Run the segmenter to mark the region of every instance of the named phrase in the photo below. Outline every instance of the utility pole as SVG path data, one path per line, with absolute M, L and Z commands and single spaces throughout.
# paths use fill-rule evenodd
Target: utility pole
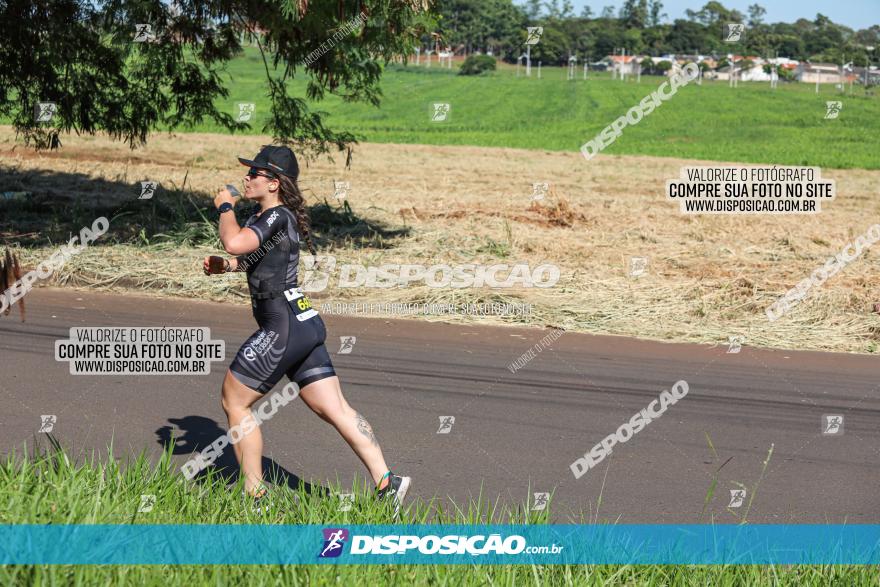
M 530 53 L 531 45 L 529 44 L 527 45 L 526 64 L 526 76 L 530 78 Z
M 776 89 L 778 85 L 778 71 L 779 67 L 778 58 L 778 49 L 775 52 L 776 57 L 771 64 L 771 88 Z
M 617 48 L 614 48 L 612 59 L 612 80 L 616 80 L 616 68 L 617 64 L 616 60 L 617 52 Z

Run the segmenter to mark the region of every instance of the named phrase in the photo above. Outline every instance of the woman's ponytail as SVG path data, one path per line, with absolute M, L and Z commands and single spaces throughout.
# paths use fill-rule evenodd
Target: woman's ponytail
M 280 186 L 280 197 L 284 206 L 290 209 L 296 219 L 299 232 L 304 240 L 309 251 L 312 255 L 316 255 L 316 250 L 311 238 L 310 221 L 303 197 L 296 180 L 284 175 L 278 175 Z

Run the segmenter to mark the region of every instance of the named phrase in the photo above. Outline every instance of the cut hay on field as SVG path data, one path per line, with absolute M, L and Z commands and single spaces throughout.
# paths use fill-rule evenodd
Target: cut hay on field
M 427 317 L 433 319 L 548 325 L 578 331 L 708 343 L 726 343 L 731 336 L 743 336 L 746 345 L 875 353 L 880 343 L 880 318 L 871 308 L 880 298 L 880 244 L 866 251 L 781 319 L 770 323 L 763 310 L 880 219 L 879 171 L 822 169 L 822 175 L 837 181 L 837 197 L 814 216 L 686 216 L 664 197 L 665 180 L 678 177 L 681 166 L 707 163 L 664 158 L 599 156 L 588 162 L 579 154 L 491 148 L 364 144 L 357 147 L 351 169 L 344 169 L 344 157 L 303 166 L 301 185 L 310 206 L 326 201 L 335 205 L 333 180 L 351 183 L 346 198 L 358 218 L 400 230 L 385 236 L 323 238 L 320 253 L 336 255 L 337 265 L 501 263 L 557 264 L 562 275 L 554 288 L 462 289 L 416 287 L 381 289 L 333 289 L 312 297 L 324 301 L 469 303 L 483 301 L 513 301 L 532 305 L 531 316 Z M 9 128 L 0 131 L 1 174 L 18 182 L 13 188 L 62 194 L 74 204 L 97 199 L 108 204 L 132 199 L 134 183 L 149 179 L 166 186 L 182 186 L 205 194 L 200 201 L 209 209 L 207 195 L 244 174 L 234 157 L 253 154 L 269 137 L 236 137 L 213 135 L 155 135 L 146 149 L 133 152 L 102 137 L 68 137 L 61 152 L 42 156 L 14 147 Z M 207 248 L 130 245 L 105 247 L 99 243 L 73 258 L 56 278 L 56 284 L 155 291 L 160 294 L 246 302 L 243 275 L 205 277 L 201 272 L 202 257 L 218 252 Z M 19 250 L 26 269 L 50 255 L 55 249 L 48 245 Z M 631 257 L 647 258 L 647 272 L 638 278 L 628 275 Z M 553 189 L 542 201 L 531 198 L 533 182 L 549 182 Z

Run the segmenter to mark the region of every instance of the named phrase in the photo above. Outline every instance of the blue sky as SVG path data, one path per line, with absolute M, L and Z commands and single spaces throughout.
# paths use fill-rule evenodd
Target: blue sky
M 720 0 L 721 4 L 729 9 L 735 9 L 746 15 L 748 6 L 757 3 L 766 9 L 765 22 L 793 22 L 800 18 L 814 20 L 817 13 L 823 14 L 836 23 L 845 25 L 856 30 L 869 27 L 875 24 L 880 24 L 880 0 L 774 0 L 770 1 L 752 0 Z M 699 10 L 708 0 L 663 0 L 663 11 L 668 15 L 666 20 L 671 21 L 678 18 L 685 18 L 685 9 Z M 615 6 L 615 13 L 622 6 L 622 1 L 600 0 L 571 0 L 575 7 L 575 13 L 579 15 L 584 5 L 589 5 L 597 17 L 601 12 L 603 7 L 608 5 Z

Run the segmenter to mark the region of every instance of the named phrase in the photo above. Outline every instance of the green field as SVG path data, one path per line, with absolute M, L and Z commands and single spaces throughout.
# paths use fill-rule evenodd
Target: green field
M 355 500 L 350 511 L 339 511 L 337 499 L 285 488 L 273 490 L 272 514 L 254 514 L 243 499 L 240 485 L 229 488 L 219 478 L 209 477 L 198 484 L 186 482 L 171 465 L 168 451 L 154 466 L 143 456 L 124 464 L 112 459 L 112 449 L 99 460 L 94 458 L 78 460 L 66 454 L 52 437 L 48 437 L 56 448 L 23 458 L 10 455 L 0 465 L 0 523 L 5 524 L 352 524 L 391 523 L 390 511 L 365 495 L 368 490 L 354 486 Z M 113 584 L 152 585 L 364 585 L 368 584 L 433 585 L 719 585 L 876 585 L 880 571 L 876 566 L 798 566 L 530 565 L 486 566 L 469 565 L 263 566 L 130 565 L 12 566 L 0 566 L 0 581 L 3 585 L 44 584 L 108 585 Z M 445 523 L 466 524 L 495 523 L 547 524 L 550 509 L 530 513 L 523 505 L 513 508 L 502 507 L 482 497 L 466 504 L 411 502 L 402 516 L 401 523 Z M 155 495 L 155 504 L 151 512 L 138 513 L 141 495 Z M 342 491 L 344 484 L 328 487 L 335 492 Z
M 438 67 L 436 61 L 432 67 L 392 65 L 385 71 L 382 82 L 383 98 L 381 106 L 347 103 L 332 95 L 315 107 L 328 113 L 331 127 L 355 133 L 362 141 L 448 145 L 464 145 L 574 151 L 664 82 L 664 77 L 642 76 L 641 83 L 614 81 L 606 73 L 591 73 L 589 81 L 567 81 L 564 68 L 542 68 L 542 79 L 537 79 L 535 67 L 530 78 L 516 76 L 516 67 L 503 66 L 495 73 L 481 77 L 458 76 L 456 67 L 450 70 Z M 605 154 L 637 154 L 687 158 L 843 168 L 880 168 L 880 158 L 876 157 L 877 136 L 880 129 L 880 96 L 865 96 L 865 89 L 853 86 L 853 95 L 842 94 L 831 85 L 820 86 L 819 96 L 811 84 L 788 83 L 772 91 L 767 83 L 741 82 L 738 88 L 729 88 L 727 82 L 706 82 L 681 88 L 678 93 L 635 126 L 628 126 Z M 256 51 L 248 48 L 244 56 L 228 64 L 230 96 L 217 106 L 232 113 L 237 102 L 255 102 L 258 119 L 252 131 L 260 134 L 268 109 L 262 64 Z M 450 103 L 449 122 L 430 122 L 430 105 L 435 102 Z M 824 119 L 828 99 L 844 102 L 838 119 Z M 305 85 L 302 79 L 293 81 L 294 94 L 303 96 Z M 193 128 L 205 132 L 220 132 L 212 123 Z

